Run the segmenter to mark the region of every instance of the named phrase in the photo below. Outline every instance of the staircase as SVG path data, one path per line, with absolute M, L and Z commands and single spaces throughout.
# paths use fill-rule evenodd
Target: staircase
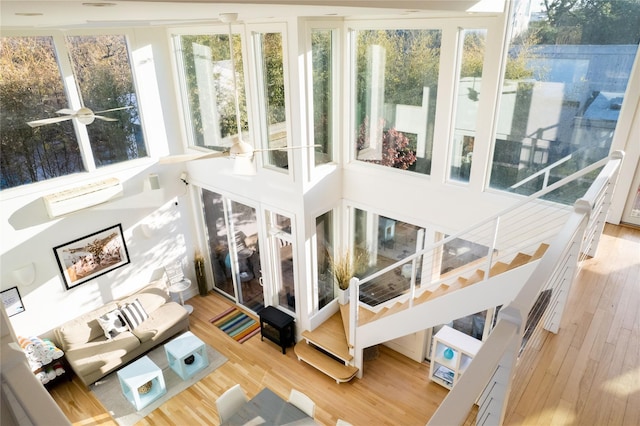
M 376 311 L 366 308 L 364 304 L 359 304 L 357 326 L 361 327 L 379 321 L 375 326 L 377 330 L 393 331 L 394 327 L 389 327 L 382 320 L 393 317 L 402 312 L 409 315 L 413 310 L 418 314 L 409 320 L 417 329 L 425 329 L 448 321 L 429 322 L 424 316 L 424 309 L 419 309 L 428 302 L 447 302 L 443 296 L 455 293 L 460 296 L 465 296 L 465 291 L 480 283 L 498 282 L 497 278 L 504 276 L 509 272 L 527 265 L 531 265 L 543 256 L 549 246 L 542 242 L 532 254 L 517 252 L 509 262 L 496 261 L 489 271 L 489 276 L 485 279 L 486 271 L 479 268 L 471 271 L 463 276 L 454 270 L 442 277 L 450 277 L 450 281 L 440 284 L 433 290 L 416 291 L 414 299 L 405 295 L 396 298 L 397 302 L 389 304 Z M 349 305 L 341 305 L 340 310 L 313 331 L 302 332 L 303 340 L 296 344 L 294 350 L 299 360 L 303 361 L 334 379 L 338 383 L 347 382 L 357 375 L 359 369 L 353 365 L 353 357 L 350 350 L 354 347 L 349 344 L 346 336 L 350 335 Z M 451 320 L 483 310 L 475 306 L 465 313 L 449 319 Z M 407 334 L 405 330 L 392 337 L 385 336 L 383 342 Z M 500 280 L 500 286 L 515 286 L 511 280 Z M 503 301 L 493 302 L 492 307 L 502 304 Z M 526 277 L 517 280 L 523 284 Z M 463 268 L 469 271 L 469 264 Z M 367 347 L 375 343 L 367 342 Z M 482 260 L 473 264 L 482 264 Z M 405 317 L 400 321 L 407 322 Z

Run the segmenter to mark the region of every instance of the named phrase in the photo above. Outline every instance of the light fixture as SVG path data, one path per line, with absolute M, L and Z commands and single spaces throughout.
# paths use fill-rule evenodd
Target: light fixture
M 84 6 L 91 7 L 109 7 L 116 6 L 116 4 L 115 3 L 105 2 L 86 2 L 81 4 Z
M 42 16 L 43 14 L 44 13 L 34 12 L 16 12 L 15 15 L 18 16 L 30 17 L 37 16 Z
M 35 267 L 34 263 L 30 263 L 22 267 L 14 270 L 12 272 L 14 278 L 20 285 L 25 286 L 31 285 L 35 279 Z

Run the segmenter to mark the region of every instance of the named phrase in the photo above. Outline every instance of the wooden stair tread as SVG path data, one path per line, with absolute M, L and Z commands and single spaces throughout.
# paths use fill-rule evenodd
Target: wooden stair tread
M 318 350 L 305 341 L 299 341 L 294 347 L 294 351 L 299 360 L 303 361 L 327 375 L 331 377 L 339 383 L 343 382 L 347 382 L 357 375 L 358 369 L 356 367 L 343 364 Z
M 549 245 L 545 243 L 542 243 L 538 248 L 534 254 L 532 256 L 530 260 L 531 261 L 539 259 L 543 256 L 547 249 L 548 249 Z
M 492 277 L 500 274 L 509 270 L 509 264 L 502 262 L 498 261 L 491 267 L 490 272 L 490 276 Z
M 509 264 L 509 268 L 512 269 L 522 266 L 528 263 L 531 258 L 531 256 L 523 253 L 518 253 Z
M 347 362 L 353 358 L 349 353 L 349 349 L 347 341 L 340 311 L 338 311 L 313 331 L 306 330 L 302 332 L 302 337 L 315 345 L 343 360 Z

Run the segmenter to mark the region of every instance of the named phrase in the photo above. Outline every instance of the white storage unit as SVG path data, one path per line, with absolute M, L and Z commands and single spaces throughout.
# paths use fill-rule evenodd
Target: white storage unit
M 483 342 L 456 330 L 448 326 L 443 326 L 434 337 L 430 366 L 430 379 L 439 384 L 449 389 L 457 382 L 481 346 Z

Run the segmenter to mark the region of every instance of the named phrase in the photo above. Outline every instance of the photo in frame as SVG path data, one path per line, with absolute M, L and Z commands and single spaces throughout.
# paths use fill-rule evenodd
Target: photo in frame
M 61 272 L 66 289 L 69 290 L 90 280 L 130 263 L 129 257 L 122 230 L 121 224 L 113 226 L 55 247 L 53 250 Z
M 9 317 L 25 311 L 24 305 L 23 304 L 17 287 L 13 287 L 6 290 L 1 291 L 0 293 L 4 307 L 6 312 Z

